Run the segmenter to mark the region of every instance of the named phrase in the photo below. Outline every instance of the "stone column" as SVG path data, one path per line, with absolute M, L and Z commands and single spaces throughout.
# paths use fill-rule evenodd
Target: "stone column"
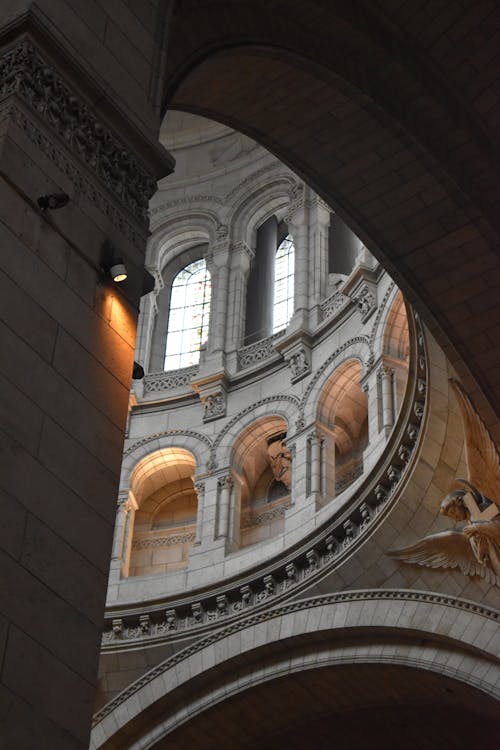
M 217 535 L 218 538 L 227 539 L 229 534 L 229 519 L 231 495 L 233 487 L 233 480 L 230 474 L 226 474 L 218 479 L 218 512 Z
M 217 243 L 211 248 L 207 260 L 207 266 L 211 274 L 212 284 L 211 316 L 209 330 L 208 350 L 205 359 L 206 364 L 211 367 L 223 367 L 228 315 L 227 314 L 229 286 L 229 273 L 230 251 L 229 242 L 225 240 Z
M 276 250 L 277 250 L 277 221 L 275 216 L 271 216 L 257 231 L 256 248 L 254 257 L 249 275 L 246 299 L 245 346 L 272 335 L 273 323 L 273 306 Z
M 377 372 L 377 376 L 380 382 L 382 406 L 382 422 L 381 427 L 387 436 L 394 423 L 394 404 L 393 381 L 393 369 L 384 364 L 380 366 Z
M 119 583 L 122 575 L 128 575 L 129 559 L 129 549 L 131 545 L 133 529 L 133 523 L 135 512 L 137 505 L 135 500 L 131 491 L 127 489 L 119 492 L 117 504 L 112 553 L 110 567 L 109 578 L 110 596 L 113 596 L 113 586 Z
M 198 500 L 197 504 L 196 533 L 194 545 L 198 546 L 202 544 L 203 534 L 203 513 L 204 509 L 205 487 L 205 483 L 202 481 L 198 481 L 194 483 L 194 485 Z
M 331 216 L 330 210 L 326 203 L 318 196 L 314 196 L 309 211 L 309 269 L 308 305 L 310 309 L 310 325 L 315 326 L 320 322 L 320 305 L 327 295 L 328 273 L 329 231 Z
M 311 264 L 309 241 L 308 210 L 302 193 L 300 198 L 295 199 L 286 217 L 286 221 L 289 232 L 293 237 L 295 256 L 294 279 L 294 313 L 290 325 L 294 328 L 307 328 L 309 303 L 309 276 Z
M 234 243 L 231 253 L 231 266 L 229 278 L 229 289 L 227 311 L 226 352 L 226 364 L 229 371 L 234 372 L 238 369 L 237 354 L 238 349 L 243 345 L 244 335 L 246 300 L 246 288 L 248 275 L 253 252 L 244 240 Z
M 322 467 L 321 456 L 323 437 L 316 429 L 309 435 L 310 457 L 310 494 L 314 496 L 317 500 L 321 496 L 322 488 Z

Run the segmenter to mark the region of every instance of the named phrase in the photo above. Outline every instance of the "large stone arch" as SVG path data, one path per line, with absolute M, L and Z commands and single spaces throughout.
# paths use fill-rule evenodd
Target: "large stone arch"
M 291 3 L 277 25 L 277 3 L 239 3 L 237 9 L 230 3 L 186 4 L 173 20 L 164 104 L 215 118 L 252 136 L 281 158 L 337 210 L 394 277 L 412 303 L 417 305 L 461 376 L 479 411 L 492 430 L 499 427 L 490 405 L 499 406 L 495 355 L 481 347 L 476 331 L 485 327 L 478 310 L 498 310 L 494 290 L 499 281 L 493 269 L 498 269 L 498 215 L 493 194 L 498 180 L 498 146 L 493 143 L 494 130 L 486 132 L 447 66 L 437 60 L 437 68 L 426 59 L 430 47 L 420 48 L 413 32 L 401 31 L 385 9 L 338 3 Z M 449 9 L 451 27 L 464 15 L 458 3 Z
M 373 590 L 346 592 L 308 599 L 266 611 L 198 641 L 156 667 L 120 694 L 97 714 L 91 745 L 92 750 L 118 747 L 136 750 L 141 747 L 155 747 L 155 742 L 205 710 L 254 685 L 292 673 L 327 666 L 353 664 L 401 665 L 421 670 L 431 670 L 497 698 L 499 672 L 497 660 L 500 635 L 497 622 L 498 613 L 466 601 L 429 593 L 414 591 Z

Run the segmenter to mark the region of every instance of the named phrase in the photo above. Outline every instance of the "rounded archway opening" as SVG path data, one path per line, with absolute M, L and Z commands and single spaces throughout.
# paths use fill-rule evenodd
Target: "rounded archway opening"
M 131 479 L 131 486 L 137 505 L 133 534 L 130 546 L 129 577 L 171 572 L 187 567 L 189 551 L 194 542 L 197 510 L 197 497 L 194 486 L 193 479 L 196 463 L 193 454 L 183 448 L 169 447 L 155 452 L 144 458 L 133 471 Z
M 338 495 L 363 474 L 363 454 L 368 444 L 368 405 L 366 393 L 362 389 L 360 382 L 362 371 L 360 361 L 352 359 L 345 362 L 338 367 L 326 382 L 319 397 L 317 409 L 317 425 L 322 436 L 324 495 L 327 500 Z
M 278 416 L 269 416 L 258 420 L 245 429 L 235 442 L 232 459 L 233 470 L 238 481 L 240 496 L 240 546 L 245 547 L 270 538 L 283 531 L 285 510 L 289 506 L 292 480 L 291 455 L 286 444 L 287 424 L 283 418 Z

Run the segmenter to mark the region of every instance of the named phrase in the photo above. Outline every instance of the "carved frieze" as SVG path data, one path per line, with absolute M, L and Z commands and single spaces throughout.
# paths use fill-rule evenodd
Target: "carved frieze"
M 238 352 L 239 368 L 245 368 L 259 363 L 277 354 L 274 345 L 277 339 L 284 335 L 285 331 L 280 331 L 280 332 L 242 348 Z
M 144 378 L 144 389 L 145 393 L 150 393 L 159 392 L 176 388 L 185 387 L 189 386 L 193 377 L 198 373 L 198 365 L 188 367 L 176 370 L 147 374 Z
M 0 100 L 15 94 L 35 113 L 38 120 L 44 122 L 83 163 L 100 178 L 111 194 L 137 219 L 146 226 L 148 219 L 148 203 L 156 188 L 156 179 L 122 142 L 100 121 L 92 113 L 84 102 L 72 92 L 59 73 L 50 67 L 32 43 L 25 39 L 4 53 L 0 59 Z M 34 125 L 26 121 L 26 128 L 31 138 L 35 139 Z
M 205 396 L 201 396 L 203 411 L 203 421 L 206 422 L 225 416 L 226 412 L 226 396 L 224 391 L 221 390 L 214 393 L 209 394 Z

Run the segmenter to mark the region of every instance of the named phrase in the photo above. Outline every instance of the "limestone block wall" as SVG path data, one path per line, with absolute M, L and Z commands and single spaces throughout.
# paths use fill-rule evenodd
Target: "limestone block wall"
M 98 654 L 134 349 L 138 301 L 142 291 L 143 259 L 148 231 L 144 211 L 157 177 L 170 169 L 171 161 L 154 142 L 156 116 L 141 87 L 149 73 L 153 50 L 153 24 L 149 29 L 122 3 L 118 3 L 128 26 L 120 31 L 103 3 L 21 2 L 0 3 L 0 338 L 2 343 L 0 413 L 1 562 L 0 611 L 0 745 L 10 748 L 86 748 L 95 690 Z M 129 279 L 120 293 L 99 272 L 104 241 L 113 241 L 128 267 Z M 123 74 L 125 57 L 117 48 L 142 32 L 146 52 L 141 79 Z M 68 205 L 58 210 L 40 210 L 39 196 L 67 193 Z M 128 163 L 118 182 L 109 164 L 119 156 Z M 143 135 L 137 136 L 136 123 L 142 124 Z

